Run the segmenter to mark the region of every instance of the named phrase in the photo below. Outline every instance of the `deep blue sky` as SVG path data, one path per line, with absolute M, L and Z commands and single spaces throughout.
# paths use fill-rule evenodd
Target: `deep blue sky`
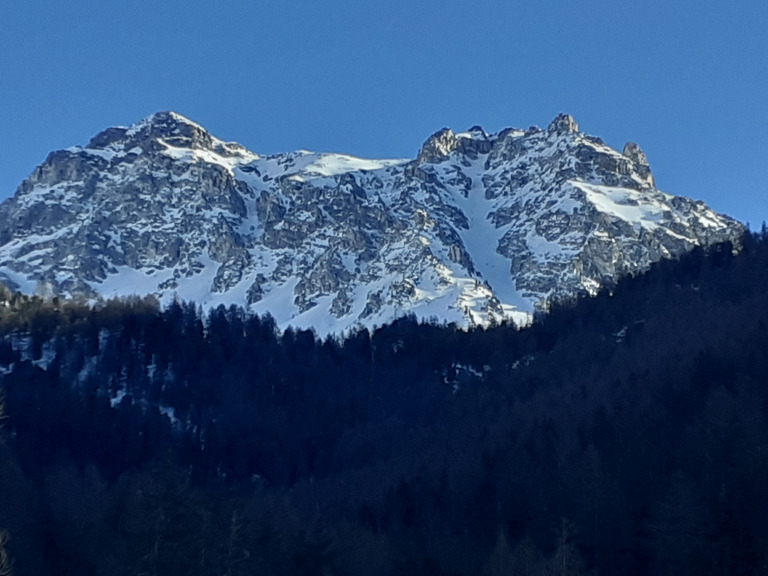
M 235 140 L 262 154 L 301 148 L 369 157 L 413 157 L 424 140 L 444 125 L 461 131 L 477 123 L 492 133 L 508 126 L 546 125 L 558 112 L 572 113 L 584 131 L 599 136 L 618 149 L 628 140 L 637 141 L 649 156 L 660 189 L 697 198 L 756 227 L 768 217 L 768 2 L 764 0 L 683 0 L 611 1 L 417 0 L 205 1 L 27 0 L 0 4 L 0 199 L 12 194 L 17 186 L 51 150 L 83 143 L 106 126 L 130 124 L 158 110 L 175 110 L 195 120 L 223 139 Z

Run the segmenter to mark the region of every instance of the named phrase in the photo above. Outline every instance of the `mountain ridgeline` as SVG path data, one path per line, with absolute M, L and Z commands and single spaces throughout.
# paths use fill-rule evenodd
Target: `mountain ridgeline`
M 658 191 L 646 155 L 631 142 L 621 152 L 582 132 L 570 115 L 559 115 L 547 128 L 507 129 L 492 135 L 477 127 L 459 134 L 445 128 L 429 138 L 413 160 L 367 160 L 339 154 L 319 154 L 302 151 L 261 157 L 237 144 L 221 141 L 193 122 L 174 112 L 161 112 L 127 128 L 108 128 L 85 145 L 53 152 L 0 208 L 0 281 L 27 294 L 87 298 L 153 294 L 165 304 L 177 298 L 211 308 L 236 304 L 258 314 L 270 313 L 279 327 L 310 328 L 322 335 L 381 325 L 406 315 L 472 327 L 512 320 L 522 325 L 554 299 L 593 293 L 621 276 L 644 270 L 653 262 L 722 241 L 737 241 L 744 226 L 696 201 Z
M 591 297 L 560 303 L 523 330 L 511 324 L 467 330 L 406 317 L 372 331 L 362 329 L 342 338 L 319 339 L 309 330 L 279 331 L 274 319 L 223 306 L 207 310 L 178 302 L 162 308 L 153 297 L 106 301 L 90 306 L 66 299 L 45 299 L 7 291 L 0 295 L 0 365 L 5 396 L 4 442 L 0 449 L 0 554 L 18 575 L 241 574 L 289 575 L 691 574 L 760 574 L 768 561 L 768 496 L 768 236 L 765 232 L 705 248 L 696 248 L 675 260 L 663 260 Z

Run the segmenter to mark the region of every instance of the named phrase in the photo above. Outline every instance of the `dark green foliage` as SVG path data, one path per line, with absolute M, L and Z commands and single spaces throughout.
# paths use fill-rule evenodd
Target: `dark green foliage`
M 5 446 L 0 446 L 0 525 L 10 536 L 1 547 L 17 574 L 230 574 L 532 574 L 761 573 L 768 563 L 768 323 L 768 246 L 765 236 L 745 236 L 739 255 L 727 244 L 696 251 L 676 262 L 662 261 L 647 274 L 626 279 L 595 297 L 558 305 L 526 330 L 505 326 L 467 332 L 403 318 L 374 332 L 321 341 L 308 331 L 277 332 L 273 320 L 222 307 L 203 315 L 193 304 L 175 303 L 163 311 L 153 300 L 110 301 L 91 307 L 67 301 L 48 302 L 0 291 L 0 364 L 6 397 Z

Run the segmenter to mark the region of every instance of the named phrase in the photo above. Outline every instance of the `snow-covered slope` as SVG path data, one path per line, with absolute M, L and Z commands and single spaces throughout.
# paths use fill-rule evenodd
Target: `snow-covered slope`
M 559 115 L 547 129 L 505 130 L 492 136 L 477 127 L 458 135 L 445 128 L 428 139 L 415 160 L 367 160 L 338 154 L 292 153 L 264 157 L 213 137 L 197 124 L 173 112 L 161 112 L 127 128 L 111 128 L 95 136 L 87 146 L 53 152 L 0 208 L 0 280 L 27 293 L 104 296 L 154 293 L 164 301 L 178 298 L 209 306 L 236 304 L 274 316 L 279 326 L 311 327 L 323 334 L 385 323 L 406 313 L 467 326 L 505 320 L 526 321 L 534 309 L 554 297 L 593 292 L 604 283 L 700 245 L 739 237 L 744 226 L 698 202 L 657 191 L 645 154 L 631 142 L 621 153 L 580 132 L 571 116 Z

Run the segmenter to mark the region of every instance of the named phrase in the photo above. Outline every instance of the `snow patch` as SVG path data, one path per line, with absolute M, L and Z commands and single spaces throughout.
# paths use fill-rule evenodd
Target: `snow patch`
M 600 211 L 630 223 L 636 223 L 648 230 L 654 230 L 658 227 L 658 223 L 663 217 L 664 207 L 655 202 L 648 202 L 647 195 L 639 191 L 625 188 L 604 186 L 576 181 L 570 183 L 584 192 L 588 200 Z

